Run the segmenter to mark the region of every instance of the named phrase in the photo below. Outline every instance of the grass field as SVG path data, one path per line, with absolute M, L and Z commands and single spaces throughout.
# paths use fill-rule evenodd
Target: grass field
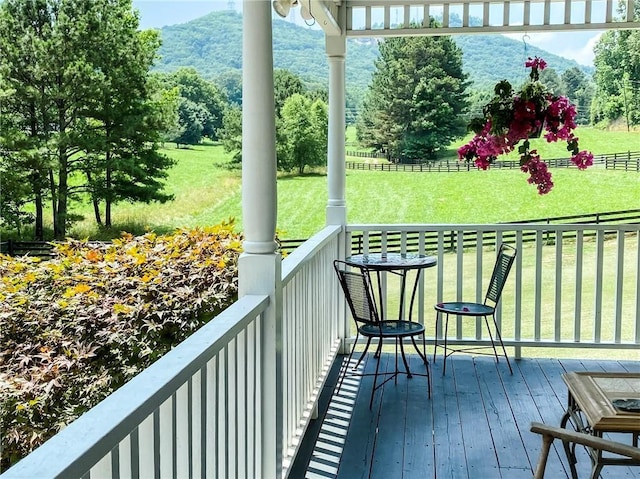
M 621 171 L 606 171 L 599 166 L 583 171 L 562 169 L 552 170 L 556 186 L 550 194 L 541 197 L 526 180 L 528 176 L 518 171 L 495 170 L 454 173 L 423 173 L 347 171 L 346 193 L 349 223 L 486 223 L 640 208 L 640 174 Z M 212 224 L 234 217 L 241 229 L 241 169 L 230 163 L 230 157 L 219 145 L 203 144 L 186 149 L 166 148 L 165 152 L 177 160 L 167 182 L 167 190 L 176 196 L 173 201 L 165 204 L 117 204 L 114 209 L 114 229 L 109 232 L 96 232 L 89 204 L 74 206 L 74 211 L 85 215 L 85 220 L 75 225 L 70 233 L 74 236 L 107 239 L 122 230 L 138 234 L 148 228 L 162 232 L 181 227 Z M 282 175 L 278 181 L 278 229 L 282 238 L 306 238 L 324 226 L 327 198 L 327 179 L 323 171 L 299 177 Z M 582 127 L 579 132 L 584 139 L 582 146 L 598 153 L 640 150 L 640 133 L 604 132 Z M 566 152 L 556 154 L 543 152 L 543 158 L 566 157 Z

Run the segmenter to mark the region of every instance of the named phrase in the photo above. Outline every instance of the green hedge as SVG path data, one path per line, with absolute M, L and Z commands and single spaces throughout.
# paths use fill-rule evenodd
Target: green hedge
M 241 238 L 233 229 L 234 224 L 226 223 L 209 228 L 178 231 L 171 235 L 159 236 L 152 233 L 137 237 L 126 235 L 108 245 L 97 245 L 79 241 L 69 241 L 55 247 L 56 257 L 45 261 L 28 257 L 16 258 L 0 255 L 0 407 L 2 434 L 2 470 L 7 468 L 152 363 L 237 299 L 237 262 L 241 249 Z

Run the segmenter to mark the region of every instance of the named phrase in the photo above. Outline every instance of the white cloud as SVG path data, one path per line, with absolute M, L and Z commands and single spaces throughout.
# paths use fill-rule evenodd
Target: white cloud
M 600 31 L 580 31 L 578 32 L 533 32 L 523 36 L 522 34 L 504 34 L 508 37 L 516 40 L 525 41 L 528 45 L 533 45 L 554 54 L 565 58 L 572 59 L 583 65 L 593 65 L 594 54 L 592 50 L 602 34 Z

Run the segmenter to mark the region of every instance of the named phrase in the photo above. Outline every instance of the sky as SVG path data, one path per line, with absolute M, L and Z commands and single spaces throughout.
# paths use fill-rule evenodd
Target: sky
M 141 28 L 159 28 L 169 25 L 184 23 L 207 14 L 215 10 L 233 9 L 241 10 L 243 0 L 134 0 L 133 4 L 140 12 Z M 536 46 L 557 55 L 574 60 L 583 65 L 593 66 L 593 48 L 602 33 L 594 31 L 559 32 L 533 32 L 524 36 L 520 33 L 505 35 L 519 41 L 524 41 L 528 44 Z M 299 17 L 298 9 L 292 9 L 288 19 L 300 24 L 302 21 Z

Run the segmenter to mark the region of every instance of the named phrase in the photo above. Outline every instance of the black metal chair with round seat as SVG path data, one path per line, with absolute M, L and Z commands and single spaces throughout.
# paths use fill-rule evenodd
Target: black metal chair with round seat
M 495 310 L 500 300 L 504 286 L 518 251 L 511 246 L 503 243 L 500 247 L 483 304 L 479 303 L 459 301 L 439 303 L 435 305 L 436 315 L 436 332 L 434 346 L 434 362 L 438 346 L 444 348 L 443 375 L 445 374 L 447 357 L 455 352 L 466 351 L 476 351 L 484 346 L 461 349 L 452 348 L 447 344 L 448 334 L 449 315 L 472 317 L 483 317 L 488 331 L 496 361 L 499 362 L 499 355 L 496 346 L 496 339 L 502 350 L 502 354 L 505 358 L 511 374 L 513 373 L 503 342 L 499 326 L 495 318 Z M 446 316 L 443 337 L 443 344 L 439 344 L 437 335 L 438 327 L 442 314 Z M 491 326 L 487 317 L 492 317 L 495 334 L 495 340 L 491 330 Z
M 425 326 L 417 322 L 405 320 L 389 320 L 379 317 L 369 274 L 365 271 L 360 271 L 349 270 L 349 264 L 335 259 L 334 266 L 348 305 L 357 328 L 357 334 L 349 355 L 342 372 L 337 392 L 339 392 L 348 369 L 360 335 L 367 338 L 366 345 L 357 362 L 351 370 L 356 370 L 367 352 L 373 338 L 378 338 L 378 346 L 374 357 L 379 358 L 383 342 L 387 339 L 394 338 L 396 347 L 395 362 L 395 371 L 388 373 L 379 373 L 379 366 L 380 360 L 376 361 L 376 369 L 374 374 L 356 374 L 360 376 L 375 376 L 371 394 L 370 405 L 371 410 L 375 391 L 389 380 L 397 377 L 399 373 L 406 373 L 410 379 L 413 375 L 426 376 L 428 387 L 428 397 L 431 397 L 431 382 L 429 372 L 429 363 L 426 355 Z M 417 352 L 426 366 L 426 374 L 411 373 L 404 350 L 403 338 L 410 338 Z M 398 370 L 398 349 L 399 347 L 405 368 L 404 372 Z M 415 341 L 415 336 L 422 336 L 422 353 Z M 377 382 L 379 374 L 388 376 L 379 385 Z

